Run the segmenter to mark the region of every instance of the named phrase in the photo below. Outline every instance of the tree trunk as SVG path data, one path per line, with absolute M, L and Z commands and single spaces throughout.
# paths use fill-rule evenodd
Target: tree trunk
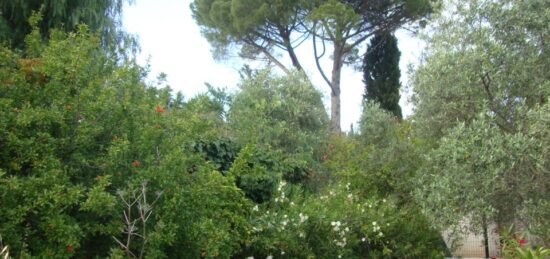
M 303 71 L 303 69 L 294 50 L 294 48 L 291 43 L 290 36 L 290 32 L 284 29 L 280 28 L 279 29 L 279 33 L 282 35 L 284 47 L 285 47 L 288 53 L 291 60 L 292 64 L 297 70 L 302 71 Z
M 483 219 L 483 232 L 484 242 L 485 254 L 485 258 L 490 258 L 489 243 L 488 228 L 488 224 L 484 216 Z
M 340 101 L 340 85 L 341 71 L 343 63 L 342 61 L 343 55 L 343 47 L 335 44 L 334 48 L 333 63 L 332 75 L 331 80 L 331 109 L 330 128 L 331 132 L 337 133 L 341 133 L 341 126 L 340 122 L 341 118 Z
M 299 62 L 297 55 L 295 53 L 294 49 L 289 45 L 290 47 L 288 49 L 289 56 L 291 60 L 293 65 L 297 70 L 302 71 L 304 70 Z

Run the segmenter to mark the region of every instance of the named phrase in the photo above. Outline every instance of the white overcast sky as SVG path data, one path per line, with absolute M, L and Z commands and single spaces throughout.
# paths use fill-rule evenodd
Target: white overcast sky
M 206 91 L 205 81 L 217 87 L 226 87 L 232 91 L 236 91 L 239 78 L 238 72 L 245 61 L 237 58 L 217 63 L 212 57 L 209 44 L 202 36 L 198 27 L 192 17 L 189 6 L 192 0 L 137 0 L 131 5 L 125 5 L 123 16 L 124 27 L 127 31 L 138 36 L 142 51 L 139 55 L 139 62 L 144 66 L 149 59 L 151 70 L 150 78 L 154 78 L 161 72 L 167 73 L 167 82 L 174 91 L 180 91 L 188 98 Z M 342 116 L 341 124 L 343 130 L 347 131 L 352 123 L 356 126 L 361 112 L 361 102 L 364 89 L 361 73 L 355 71 L 350 67 L 344 67 L 342 74 L 341 84 Z M 402 54 L 400 65 L 402 77 L 401 81 L 403 86 L 400 103 L 405 116 L 410 115 L 413 107 L 407 102 L 409 94 L 405 92 L 407 81 L 407 64 L 416 62 L 420 56 L 422 44 L 407 32 L 399 31 L 397 35 L 399 40 L 399 47 Z M 329 89 L 320 76 L 315 65 L 310 42 L 306 42 L 297 51 L 302 64 L 316 86 L 324 95 L 325 106 L 328 112 L 330 106 Z M 331 68 L 326 60 L 325 72 L 329 77 Z

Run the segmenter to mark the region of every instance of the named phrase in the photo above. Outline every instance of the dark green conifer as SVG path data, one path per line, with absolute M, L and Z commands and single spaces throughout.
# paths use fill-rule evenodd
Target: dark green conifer
M 399 91 L 400 87 L 400 70 L 399 68 L 400 52 L 397 45 L 397 39 L 393 34 L 385 33 L 374 35 L 370 42 L 364 59 L 363 66 L 365 89 L 364 100 L 369 100 L 379 103 L 382 108 L 392 113 L 398 118 L 402 118 L 401 108 L 399 104 L 400 95 Z

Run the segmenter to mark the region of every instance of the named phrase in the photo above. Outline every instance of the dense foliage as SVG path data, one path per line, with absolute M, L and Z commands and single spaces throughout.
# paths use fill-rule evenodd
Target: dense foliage
M 503 255 L 522 258 L 548 255 L 548 248 L 530 246 L 550 244 L 549 200 L 550 122 L 549 27 L 548 0 L 519 1 L 451 0 L 426 33 L 428 48 L 412 79 L 416 109 L 412 119 L 399 119 L 378 101 L 365 100 L 358 134 L 332 134 L 321 94 L 299 70 L 280 75 L 269 68 L 245 71 L 237 91 L 231 93 L 209 86 L 207 92 L 188 99 L 164 86 L 162 74 L 156 82 L 147 82 L 148 70 L 105 49 L 100 32 L 81 24 L 72 32 L 52 29 L 44 36 L 39 15 L 30 17 L 30 32 L 18 48 L 4 42 L 0 49 L 0 255 L 21 258 L 439 258 L 450 255 L 440 233 L 460 226 L 465 217 L 478 232 L 493 222 L 501 229 L 512 223 L 516 228 L 502 235 Z M 286 1 L 216 1 L 195 1 L 195 8 L 214 8 L 216 15 L 199 18 L 218 26 L 229 9 L 241 15 L 221 31 L 208 32 L 234 37 L 245 36 L 267 24 L 263 19 L 292 26 L 304 9 L 284 9 Z M 363 1 L 322 1 L 306 22 L 327 23 L 326 33 L 350 17 L 359 19 Z M 247 14 L 247 4 L 262 8 Z M 273 15 L 282 7 L 286 15 Z M 406 1 L 391 1 L 390 7 Z M 241 44 L 244 38 L 229 38 Z
M 52 29 L 56 29 L 63 30 L 68 32 L 76 30 L 79 24 L 86 24 L 90 30 L 100 33 L 102 46 L 113 48 L 123 41 L 126 36 L 124 32 L 120 29 L 121 25 L 120 21 L 124 0 L 71 1 L 41 0 L 11 0 L 0 2 L 0 41 L 8 41 L 11 46 L 20 48 L 24 46 L 24 37 L 31 32 L 31 25 L 27 22 L 33 13 L 40 11 L 43 16 L 37 25 L 44 39 L 47 37 Z
M 425 156 L 426 162 L 419 175 L 417 197 L 427 214 L 435 215 L 434 222 L 443 227 L 459 226 L 459 221 L 467 217 L 473 222 L 472 228 L 479 231 L 489 223 L 495 223 L 501 228 L 512 224 L 531 233 L 547 244 L 550 236 L 548 231 L 549 171 L 549 135 L 550 59 L 548 42 L 550 38 L 548 0 L 520 1 L 495 1 L 473 0 L 469 1 L 449 1 L 447 8 L 450 12 L 441 14 L 426 37 L 428 44 L 423 62 L 413 76 L 416 110 L 414 117 L 416 133 L 430 145 Z
M 320 94 L 305 78 L 300 72 L 287 76 L 274 76 L 268 69 L 260 72 L 252 78 L 245 79 L 240 86 L 240 92 L 235 95 L 228 113 L 228 123 L 237 142 L 242 144 L 253 143 L 278 149 L 290 154 L 303 153 L 312 153 L 315 148 L 325 137 L 328 119 Z
M 184 152 L 184 143 L 218 135 L 221 118 L 213 116 L 202 98 L 188 101 L 194 108 L 169 109 L 171 101 L 168 89 L 157 89 L 142 83 L 146 72 L 131 62 L 117 65 L 98 50 L 99 41 L 82 27 L 79 32 L 67 35 L 55 31 L 47 45 L 41 45 L 36 33 L 26 39 L 30 48 L 40 50 L 31 56 L 24 57 L 2 46 L 0 77 L 2 88 L 0 99 L 1 109 L 1 169 L 0 202 L 4 208 L 0 213 L 0 230 L 4 242 L 9 244 L 14 256 L 69 257 L 107 256 L 110 250 L 117 247 L 113 237 L 125 240 L 120 230 L 125 223 L 122 211 L 125 206 L 118 196 L 135 193 L 141 183 L 147 181 L 147 195 L 163 194 L 154 205 L 152 215 L 140 229 L 148 229 L 143 241 L 136 237 L 130 250 L 136 253 L 137 247 L 146 246 L 146 253 L 155 257 L 174 256 L 196 258 L 204 251 L 224 257 L 236 251 L 247 235 L 247 213 L 250 203 L 232 180 L 215 171 L 216 167 L 207 161 L 198 153 Z M 131 208 L 132 215 L 137 215 L 136 208 Z
M 401 86 L 400 79 L 401 74 L 399 66 L 400 54 L 397 44 L 397 39 L 393 34 L 385 33 L 375 35 L 371 40 L 368 47 L 363 62 L 363 81 L 365 84 L 365 90 L 364 99 L 379 103 L 382 108 L 391 112 L 398 118 L 402 118 L 401 108 L 399 104 L 400 95 L 399 91 Z
M 243 79 L 240 91 L 228 99 L 225 93 L 214 90 L 185 101 L 178 95 L 173 98 L 169 88 L 158 88 L 143 82 L 147 71 L 130 61 L 115 61 L 100 48 L 99 39 L 82 26 L 77 32 L 68 34 L 54 30 L 45 44 L 37 29 L 26 38 L 26 57 L 7 47 L 1 47 L 1 115 L 0 188 L 0 232 L 3 244 L 9 244 L 10 254 L 17 257 L 129 257 L 180 258 L 248 256 L 252 255 L 292 257 L 344 257 L 440 255 L 443 247 L 430 245 L 440 237 L 426 224 L 426 219 L 383 186 L 384 191 L 365 191 L 362 184 L 373 176 L 351 183 L 350 171 L 369 176 L 362 168 L 361 156 L 355 156 L 349 165 L 335 159 L 350 151 L 332 149 L 349 140 L 336 138 L 327 144 L 327 116 L 318 91 L 299 73 L 279 77 L 266 70 Z M 291 232 L 282 232 L 275 224 L 291 227 L 290 215 L 302 223 L 293 222 Z

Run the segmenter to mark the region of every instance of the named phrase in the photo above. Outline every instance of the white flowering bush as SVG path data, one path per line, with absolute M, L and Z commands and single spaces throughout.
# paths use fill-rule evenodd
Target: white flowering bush
M 325 190 L 314 195 L 304 195 L 300 187 L 281 181 L 271 202 L 253 207 L 251 212 L 252 232 L 251 238 L 243 251 L 242 257 L 265 258 L 271 256 L 275 258 L 344 258 L 387 257 L 406 258 L 412 256 L 428 256 L 432 258 L 442 257 L 443 253 L 432 248 L 439 238 L 431 232 L 430 239 L 431 245 L 428 250 L 420 237 L 420 250 L 414 247 L 416 236 L 408 231 L 413 229 L 403 226 L 409 224 L 407 214 L 397 206 L 395 198 L 362 198 L 353 188 L 351 183 L 340 183 L 329 186 Z M 426 235 L 427 225 L 413 223 L 416 230 Z

